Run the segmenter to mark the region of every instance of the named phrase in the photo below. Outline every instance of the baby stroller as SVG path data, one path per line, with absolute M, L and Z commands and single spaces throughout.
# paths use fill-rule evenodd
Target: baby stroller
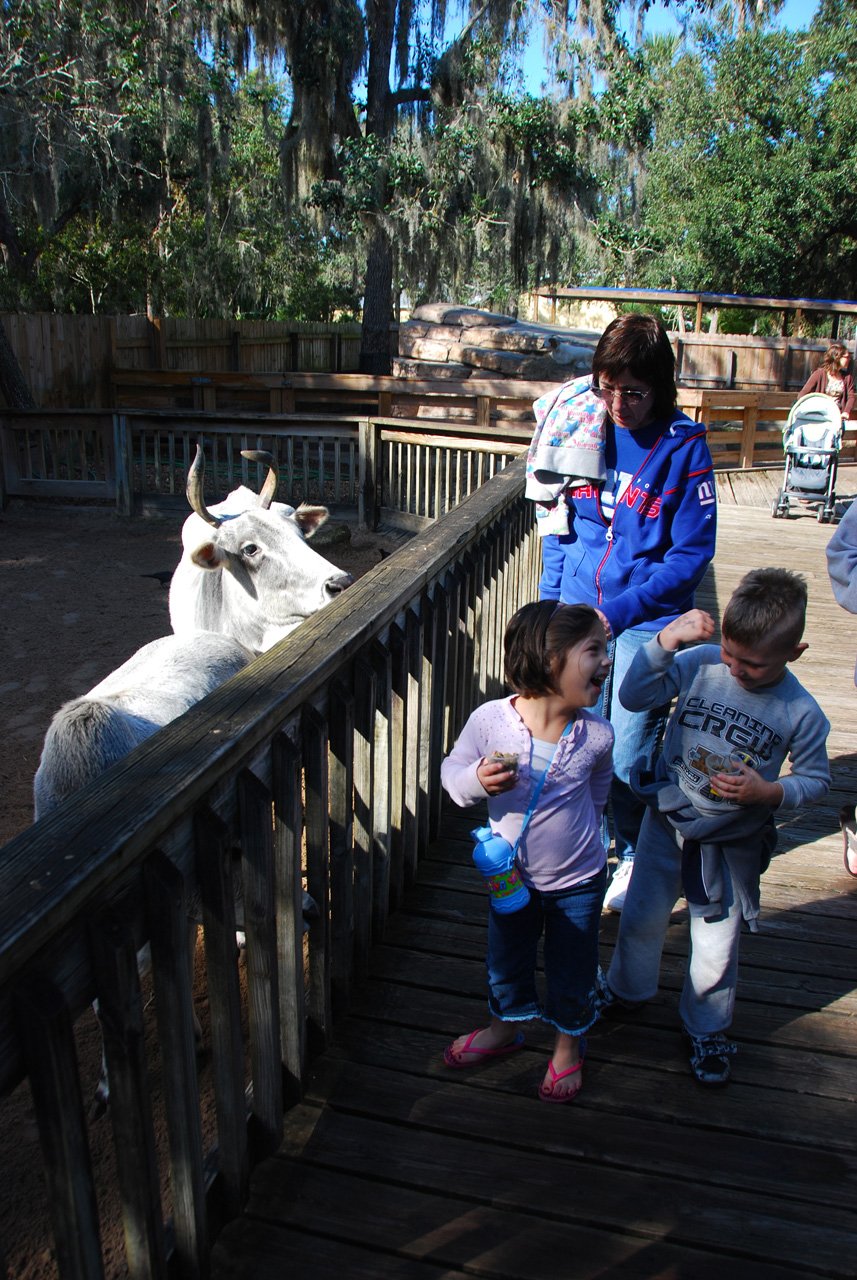
M 812 393 L 800 397 L 792 407 L 784 429 L 785 472 L 782 486 L 772 504 L 772 516 L 776 518 L 788 515 L 791 501 L 818 502 L 817 518 L 820 523 L 831 522 L 834 514 L 837 459 L 842 441 L 842 417 L 836 401 L 824 393 Z

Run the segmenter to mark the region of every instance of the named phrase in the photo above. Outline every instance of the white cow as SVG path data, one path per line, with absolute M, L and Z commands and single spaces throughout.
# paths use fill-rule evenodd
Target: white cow
M 327 508 L 316 506 L 293 507 L 271 501 L 278 475 L 269 454 L 247 453 L 246 457 L 270 462 L 269 475 L 259 496 L 242 486 L 208 511 L 201 497 L 203 456 L 200 447 L 188 476 L 188 498 L 194 510 L 182 527 L 183 554 L 170 588 L 170 613 L 174 634 L 148 644 L 86 694 L 63 705 L 49 727 L 34 784 L 35 818 L 41 817 L 196 702 L 298 626 L 302 620 L 334 599 L 353 580 L 313 550 L 304 539 L 327 519 Z

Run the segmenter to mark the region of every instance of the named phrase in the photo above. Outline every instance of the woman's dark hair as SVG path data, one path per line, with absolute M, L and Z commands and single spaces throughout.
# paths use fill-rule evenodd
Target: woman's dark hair
M 506 682 L 516 693 L 531 697 L 542 696 L 557 692 L 555 678 L 567 651 L 585 639 L 592 631 L 599 618 L 595 610 L 588 605 L 562 605 L 552 601 L 540 601 L 523 606 L 511 618 L 504 636 L 505 670 Z
M 850 353 L 845 345 L 839 342 L 835 342 L 830 345 L 825 353 L 822 367 L 828 372 L 841 376 L 843 371 L 839 367 L 839 362 L 843 357 L 848 356 L 850 361 Z
M 594 382 L 598 383 L 603 377 L 609 384 L 626 372 L 648 384 L 654 392 L 653 415 L 658 419 L 669 417 L 676 405 L 675 358 L 667 333 L 655 317 L 646 313 L 634 312 L 620 316 L 609 325 L 600 338 L 593 357 L 592 369 Z

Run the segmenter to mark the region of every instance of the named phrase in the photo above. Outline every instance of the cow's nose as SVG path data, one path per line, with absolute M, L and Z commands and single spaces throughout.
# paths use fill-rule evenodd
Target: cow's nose
M 328 595 L 332 598 L 337 596 L 349 586 L 353 583 L 354 579 L 349 573 L 340 573 L 328 579 L 325 584 L 325 589 Z

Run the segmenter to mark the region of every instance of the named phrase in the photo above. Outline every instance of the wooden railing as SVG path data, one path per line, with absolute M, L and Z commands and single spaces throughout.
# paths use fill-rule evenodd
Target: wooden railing
M 185 479 L 198 439 L 205 441 L 207 502 L 220 500 L 237 484 L 263 481 L 264 470 L 241 456 L 242 449 L 268 450 L 277 457 L 280 469 L 279 500 L 321 502 L 335 514 L 353 514 L 374 529 L 380 521 L 396 526 L 416 529 L 455 505 L 528 447 L 530 429 L 514 424 L 492 429 L 472 425 L 463 428 L 395 418 L 306 415 L 221 415 L 167 412 L 105 413 L 24 411 L 0 417 L 0 432 L 6 496 L 88 497 L 114 503 L 121 514 L 155 514 L 166 509 L 186 510 Z
M 125 412 L 25 411 L 0 413 L 0 507 L 11 496 L 86 498 L 114 504 L 122 514 L 152 514 L 171 506 L 182 508 L 186 470 L 198 437 L 207 440 L 207 498 L 217 501 L 238 483 L 247 483 L 253 465 L 240 457 L 243 448 L 266 449 L 277 455 L 281 470 L 280 499 L 296 503 L 304 500 L 326 503 L 334 514 L 355 513 L 374 528 L 379 520 L 413 529 L 445 512 L 527 447 L 533 427 L 530 397 L 544 389 L 544 384 L 519 384 L 513 399 L 478 393 L 470 398 L 432 383 L 434 391 L 424 403 L 408 394 L 393 404 L 391 392 L 365 391 L 366 409 L 289 414 L 159 410 Z M 782 431 L 796 396 L 780 391 L 737 391 L 680 387 L 679 407 L 706 426 L 716 469 L 738 469 L 782 465 Z M 857 459 L 857 423 L 847 424 L 841 460 Z M 405 407 L 433 416 L 401 417 Z M 398 414 L 377 412 L 378 403 Z M 335 395 L 357 395 L 334 387 Z
M 74 1022 L 96 995 L 100 1002 L 111 1084 L 110 1121 L 113 1127 L 131 1277 L 165 1277 L 170 1239 L 179 1276 L 204 1276 L 211 1242 L 246 1199 L 250 1167 L 281 1141 L 283 1106 L 299 1097 L 309 1056 L 329 1043 L 333 1016 L 345 1007 L 353 979 L 367 971 L 370 945 L 382 938 L 388 913 L 398 906 L 439 819 L 439 763 L 474 705 L 500 693 L 502 631 L 514 608 L 537 595 L 539 554 L 531 504 L 523 499 L 523 460 L 517 461 L 270 651 L 2 850 L 0 857 L 0 1088 L 4 1093 L 29 1076 L 42 1145 L 60 1272 L 64 1278 L 102 1275 L 96 1211 L 74 1037 Z M 207 1156 L 202 1147 L 185 921 L 187 898 L 201 893 L 213 1045 L 218 1148 Z M 135 953 L 150 940 L 168 1133 L 172 1227 L 166 1231 L 161 1207 Z M 246 1089 L 232 883 L 236 847 L 246 909 L 250 1068 Z M 306 972 L 301 939 L 301 880 L 320 906 L 320 919 L 310 927 Z

